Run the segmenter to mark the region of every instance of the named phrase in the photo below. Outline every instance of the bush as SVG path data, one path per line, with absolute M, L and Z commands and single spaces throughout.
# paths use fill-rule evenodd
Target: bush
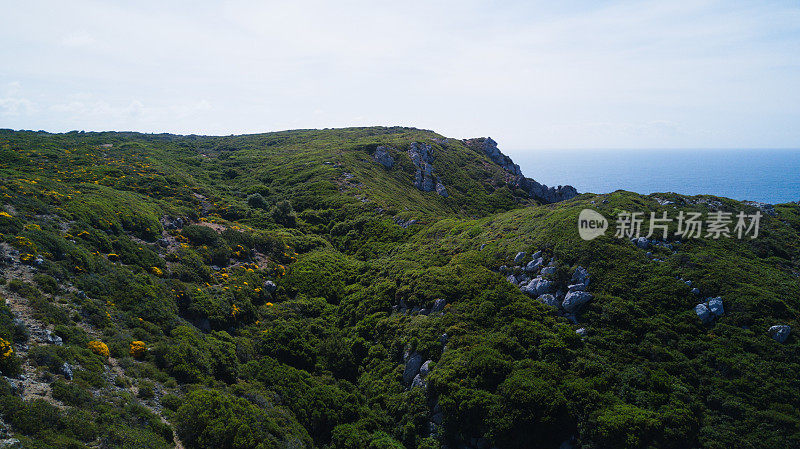
M 297 226 L 297 216 L 290 201 L 286 200 L 281 200 L 272 209 L 270 215 L 275 222 L 284 226 L 292 228 Z
M 250 207 L 258 209 L 268 209 L 268 203 L 260 193 L 255 193 L 247 196 L 247 203 Z
M 289 441 L 293 441 L 294 447 L 311 448 L 311 440 L 303 428 L 278 408 L 271 406 L 260 408 L 241 398 L 234 397 L 218 391 L 208 390 L 197 390 L 186 395 L 182 404 L 178 409 L 174 419 L 180 438 L 187 446 L 202 449 L 240 449 L 278 447 L 287 446 Z
M 110 352 L 108 346 L 104 343 L 100 341 L 90 341 L 87 345 L 90 350 L 94 353 L 102 356 L 106 358 L 110 357 Z

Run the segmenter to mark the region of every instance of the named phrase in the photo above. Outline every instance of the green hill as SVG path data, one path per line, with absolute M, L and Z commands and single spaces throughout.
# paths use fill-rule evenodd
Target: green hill
M 796 327 L 800 301 L 800 204 L 768 206 L 708 196 L 575 193 L 570 187 L 550 189 L 524 177 L 490 139 L 459 140 L 412 128 L 353 128 L 221 137 L 72 132 L 64 134 L 0 130 L 0 247 L 3 251 L 0 320 L 0 412 L 6 440 L 17 439 L 26 447 L 347 448 L 707 448 L 800 446 L 800 343 L 795 329 L 779 343 L 776 325 Z M 588 207 L 611 219 L 624 211 L 658 214 L 737 212 L 762 214 L 758 238 L 627 239 L 608 235 L 586 242 L 577 235 L 578 214 Z

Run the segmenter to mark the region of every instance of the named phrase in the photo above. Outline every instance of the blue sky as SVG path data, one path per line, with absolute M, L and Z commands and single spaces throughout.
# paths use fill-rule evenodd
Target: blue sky
M 800 2 L 675 1 L 614 2 L 413 2 L 319 2 L 87 1 L 53 2 L 32 0 L 4 5 L 0 35 L 0 127 L 54 131 L 109 130 L 211 134 L 251 133 L 285 129 L 380 125 L 401 125 L 432 129 L 451 137 L 493 136 L 505 150 L 563 148 L 800 148 Z

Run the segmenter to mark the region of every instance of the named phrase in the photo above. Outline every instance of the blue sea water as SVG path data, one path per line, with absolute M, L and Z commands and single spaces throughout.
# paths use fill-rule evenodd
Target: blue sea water
M 549 150 L 508 152 L 526 176 L 549 186 L 570 184 L 577 188 L 579 192 L 606 193 L 621 189 L 646 194 L 661 192 L 674 192 L 687 195 L 708 194 L 740 200 L 758 201 L 776 204 L 800 200 L 800 150 L 682 150 Z

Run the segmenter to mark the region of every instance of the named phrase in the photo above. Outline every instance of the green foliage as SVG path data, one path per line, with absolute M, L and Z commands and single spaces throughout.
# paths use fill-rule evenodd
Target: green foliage
M 656 194 L 662 200 L 621 191 L 605 195 L 586 194 L 558 205 L 537 205 L 510 184 L 507 172 L 464 143 L 422 129 L 374 127 L 217 137 L 99 133 L 54 134 L 0 130 L 0 239 L 24 265 L 9 267 L 0 285 L 12 307 L 0 305 L 0 338 L 13 343 L 13 354 L 0 360 L 0 369 L 11 381 L 0 380 L 0 414 L 13 436 L 29 447 L 171 448 L 173 424 L 187 447 L 442 448 L 468 445 L 505 448 L 556 447 L 570 438 L 578 448 L 800 447 L 799 340 L 794 330 L 784 345 L 770 339 L 766 329 L 778 323 L 796 326 L 800 305 L 800 205 L 775 205 L 776 216 L 764 215 L 758 239 L 689 239 L 671 248 L 656 246 L 651 258 L 625 240 L 606 236 L 587 242 L 578 238 L 574 223 L 581 209 L 594 208 L 609 217 L 622 210 L 649 212 L 744 210 L 752 214 L 754 206 L 722 198 Z M 591 272 L 593 300 L 570 320 L 523 293 L 498 272 L 519 251 L 540 251 L 559 262 L 553 279 L 565 285 L 578 264 Z M 434 169 L 451 195 L 447 198 L 412 187 L 415 169 L 406 151 L 412 142 L 431 145 Z M 49 384 L 59 408 L 39 400 L 22 400 L 13 389 L 23 363 Z M 692 280 L 705 296 L 723 296 L 726 314 L 704 326 L 691 310 L 698 299 L 679 278 Z M 64 346 L 41 344 L 11 312 L 23 310 L 64 340 Z M 431 362 L 424 387 L 411 387 L 402 380 L 407 358 L 414 353 Z M 376 147 L 385 146 L 396 162 L 389 170 L 372 159 Z M 109 344 L 112 361 L 98 356 L 86 348 L 96 338 Z M 128 352 L 132 341 L 142 341 L 148 350 L 134 358 Z M 440 313 L 427 313 L 438 299 L 448 304 Z M 73 366 L 73 381 L 63 377 L 63 362 Z M 574 333 L 579 326 L 589 330 L 583 338 Z
M 211 390 L 197 390 L 187 395 L 174 416 L 180 437 L 189 447 L 215 449 L 265 449 L 285 447 L 290 444 L 294 447 L 311 447 L 310 438 L 298 424 L 291 419 L 278 407 L 260 408 L 244 399 Z

